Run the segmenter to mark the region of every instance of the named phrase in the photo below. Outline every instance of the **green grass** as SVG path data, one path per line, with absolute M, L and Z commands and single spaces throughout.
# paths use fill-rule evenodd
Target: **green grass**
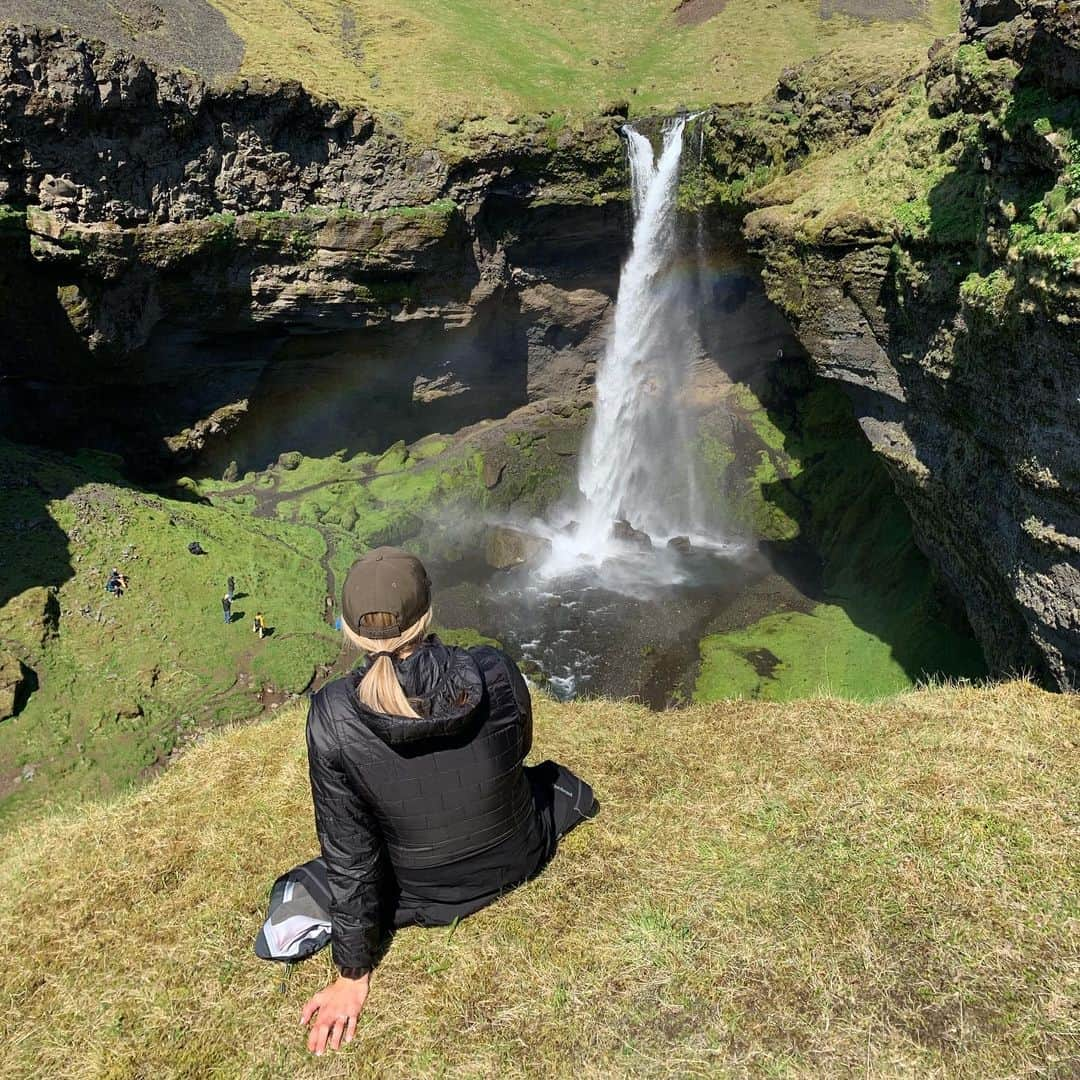
M 352 104 L 363 103 L 390 118 L 400 117 L 409 130 L 430 140 L 438 119 L 457 120 L 476 116 L 515 121 L 525 113 L 550 112 L 551 138 L 568 115 L 593 115 L 610 100 L 628 99 L 634 112 L 756 99 L 769 90 L 781 70 L 835 46 L 858 50 L 870 60 L 906 52 L 917 57 L 935 37 L 955 31 L 958 7 L 956 0 L 932 0 L 924 21 L 864 24 L 843 17 L 821 20 L 817 4 L 804 0 L 776 0 L 769 8 L 753 0 L 732 0 L 721 13 L 697 26 L 678 25 L 669 0 L 648 0 L 631 6 L 619 0 L 584 0 L 577 4 L 557 4 L 535 0 L 503 5 L 473 0 L 369 0 L 361 6 L 352 0 L 212 0 L 245 43 L 243 75 L 298 79 L 315 92 Z
M 695 700 L 707 701 L 731 697 L 789 700 L 827 694 L 866 701 L 911 688 L 912 679 L 892 655 L 889 644 L 856 625 L 842 607 L 829 604 L 816 606 L 811 613 L 783 612 L 770 615 L 743 630 L 708 636 L 701 644 L 702 664 L 695 688 Z M 767 652 L 777 667 L 767 674 L 759 674 L 749 657 Z
M 377 1077 L 955 1077 L 1072 1076 L 1078 1059 L 1072 1003 L 1078 999 L 1080 701 L 1016 683 L 988 689 L 940 688 L 866 707 L 833 698 L 785 704 L 738 702 L 689 707 L 665 722 L 639 705 L 601 701 L 536 704 L 535 757 L 561 760 L 592 782 L 603 807 L 598 818 L 569 836 L 543 875 L 449 931 L 412 928 L 399 932 L 377 972 L 355 1042 L 338 1056 L 310 1059 L 297 1020 L 302 1003 L 331 976 L 326 953 L 292 971 L 256 960 L 251 947 L 273 878 L 316 852 L 300 707 L 209 739 L 138 793 L 24 825 L 5 838 L 1 864 L 0 1070 L 6 1078 Z
M 325 558 L 337 583 L 357 556 L 380 542 L 410 542 L 422 532 L 428 547 L 439 538 L 439 528 L 424 529 L 424 521 L 464 499 L 479 503 L 483 490 L 473 454 L 456 451 L 414 462 L 400 445 L 381 456 L 318 459 L 292 455 L 295 469 L 275 468 L 235 483 L 183 480 L 189 500 L 130 488 L 109 455 L 85 453 L 73 458 L 0 441 L 0 509 L 14 534 L 6 544 L 6 590 L 0 610 L 0 643 L 13 642 L 41 683 L 19 716 L 0 724 L 0 824 L 49 802 L 67 802 L 121 791 L 199 730 L 259 713 L 258 690 L 300 693 L 320 666 L 336 660 L 342 643 L 324 619 Z M 44 604 L 43 583 L 56 585 L 60 633 L 44 641 L 31 607 Z M 105 576 L 115 564 L 130 578 L 129 592 L 119 599 L 104 591 Z M 235 622 L 226 627 L 219 602 L 231 573 L 241 595 L 234 604 Z M 261 642 L 249 630 L 254 611 L 262 609 L 274 633 Z M 192 557 L 186 545 L 197 538 L 208 554 Z
M 958 113 L 935 119 L 928 114 L 925 85 L 919 80 L 884 114 L 869 136 L 844 149 L 809 160 L 803 167 L 768 184 L 757 196 L 762 203 L 781 203 L 768 212 L 783 217 L 800 243 L 812 244 L 848 233 L 893 236 L 909 243 L 930 241 L 941 245 L 974 244 L 982 224 L 985 182 L 972 155 L 979 138 L 979 118 Z
M 248 691 L 267 681 L 281 691 L 299 693 L 313 676 L 315 665 L 335 658 L 340 644 L 321 622 L 322 586 L 317 564 L 325 549 L 318 531 L 274 521 L 255 521 L 244 513 L 224 513 L 210 506 L 128 488 L 106 456 L 86 454 L 74 459 L 0 442 L 0 474 L 27 482 L 0 492 L 0 510 L 7 521 L 37 520 L 37 528 L 16 531 L 5 543 L 6 582 L 17 598 L 0 610 L 0 633 L 24 650 L 41 683 L 22 713 L 0 725 L 0 777 L 8 778 L 31 766 L 35 771 L 32 782 L 5 786 L 0 816 L 9 817 L 28 803 L 112 793 L 122 788 L 195 729 L 256 711 Z M 5 619 L 42 582 L 55 584 L 61 614 L 57 636 L 41 644 L 40 633 Z M 225 626 L 220 603 L 229 574 L 237 579 L 236 622 Z M 104 592 L 105 577 L 114 564 L 130 578 L 129 592 L 119 598 Z M 276 632 L 261 643 L 250 631 L 250 618 L 261 608 Z M 197 538 L 208 554 L 196 558 L 185 549 Z M 240 674 L 254 677 L 250 687 L 237 680 Z
M 821 691 L 866 700 L 907 689 L 928 678 L 983 678 L 987 672 L 979 647 L 957 616 L 941 607 L 929 565 L 913 541 L 910 520 L 887 475 L 855 423 L 849 403 L 838 387 L 821 380 L 794 402 L 767 409 L 748 386 L 736 386 L 727 401 L 744 428 L 761 440 L 757 461 L 745 476 L 732 475 L 730 462 L 710 482 L 724 486 L 714 494 L 730 519 L 780 546 L 809 546 L 820 560 L 824 599 L 809 611 L 777 611 L 747 627 L 706 636 L 701 643 L 701 667 L 695 687 L 695 701 L 741 696 L 788 701 Z

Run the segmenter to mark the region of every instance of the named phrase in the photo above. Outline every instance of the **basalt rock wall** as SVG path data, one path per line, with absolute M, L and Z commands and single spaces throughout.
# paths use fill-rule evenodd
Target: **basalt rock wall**
M 9 28 L 0 37 L 0 318 L 11 346 L 0 359 L 5 432 L 19 438 L 116 449 L 138 467 L 162 470 L 263 466 L 281 450 L 375 449 L 400 437 L 454 429 L 538 399 L 584 400 L 588 394 L 630 233 L 620 106 L 594 121 L 553 125 L 546 116 L 464 121 L 443 132 L 437 146 L 417 149 L 370 113 L 315 99 L 298 84 L 238 82 L 222 90 L 65 31 Z M 788 167 L 815 149 L 859 137 L 894 97 L 895 73 L 867 72 L 858 92 L 845 87 L 852 71 L 836 64 L 785 73 L 774 102 L 711 111 L 696 161 L 686 158 L 687 191 L 705 214 L 707 243 L 737 240 L 746 178 L 762 167 Z M 752 363 L 772 331 L 734 346 L 728 332 L 716 358 L 730 368 Z
M 1060 688 L 1077 688 L 1080 677 L 1080 253 L 1080 6 L 1027 0 L 967 0 L 960 39 L 939 43 L 895 107 L 878 123 L 857 155 L 838 156 L 763 188 L 744 228 L 752 246 L 765 257 L 768 291 L 787 311 L 818 372 L 846 385 L 865 434 L 888 465 L 926 553 L 960 598 L 995 670 L 1034 672 Z
M 502 130 L 476 123 L 441 149 L 416 150 L 369 114 L 315 99 L 297 84 L 247 84 L 214 91 L 194 76 L 165 72 L 73 33 L 9 28 L 0 38 L 0 288 L 8 347 L 0 363 L 7 435 L 118 450 L 143 467 L 176 469 L 213 456 L 214 446 L 270 409 L 258 424 L 292 422 L 286 404 L 297 395 L 308 404 L 291 448 L 319 450 L 330 426 L 350 425 L 338 448 L 375 448 L 386 436 L 455 429 L 541 397 L 576 398 L 588 389 L 628 232 L 618 115 L 553 134 L 541 116 Z M 245 466 L 262 466 L 266 440 L 252 437 Z

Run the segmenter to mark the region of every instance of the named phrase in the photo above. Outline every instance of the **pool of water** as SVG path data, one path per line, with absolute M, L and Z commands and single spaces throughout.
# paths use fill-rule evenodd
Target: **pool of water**
M 752 542 L 680 554 L 666 549 L 638 552 L 550 577 L 538 567 L 521 566 L 508 571 L 493 571 L 481 562 L 432 565 L 437 622 L 447 626 L 467 626 L 495 639 L 520 659 L 528 676 L 561 700 L 581 696 L 636 697 L 657 710 L 687 699 L 692 695 L 699 658 L 699 641 L 707 634 L 745 626 L 776 610 L 810 611 L 819 577 L 812 558 L 772 555 Z

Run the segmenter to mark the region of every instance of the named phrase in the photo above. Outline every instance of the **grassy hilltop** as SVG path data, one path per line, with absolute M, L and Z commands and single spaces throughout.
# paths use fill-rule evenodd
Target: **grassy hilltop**
M 753 99 L 769 90 L 781 69 L 830 48 L 851 45 L 869 53 L 924 49 L 934 37 L 955 31 L 958 4 L 953 0 L 887 4 L 843 3 L 826 5 L 837 13 L 826 19 L 817 0 L 687 0 L 681 5 L 672 0 L 584 0 L 578 3 L 523 0 L 500 4 L 471 0 L 370 0 L 362 5 L 325 0 L 211 0 L 245 44 L 244 73 L 299 78 L 308 88 L 345 101 L 362 101 L 382 113 L 399 113 L 413 129 L 429 130 L 432 122 L 476 114 L 497 116 L 532 111 L 593 113 L 608 100 L 627 99 L 635 112 Z M 843 12 L 885 14 L 887 18 L 871 26 Z
M 550 0 L 363 0 L 185 0 L 150 12 L 139 0 L 80 0 L 77 12 L 52 0 L 7 0 L 5 17 L 14 21 L 72 24 L 79 32 L 161 61 L 168 67 L 187 65 L 216 80 L 245 77 L 301 80 L 308 89 L 347 104 L 365 104 L 391 123 L 396 116 L 410 134 L 427 142 L 440 122 L 451 125 L 467 117 L 499 118 L 546 111 L 556 134 L 567 113 L 591 115 L 614 100 L 626 100 L 634 113 L 756 99 L 769 90 L 782 69 L 839 46 L 863 56 L 868 62 L 902 53 L 917 58 L 935 38 L 956 31 L 958 0 L 605 0 L 554 2 Z
M 721 702 L 658 716 L 626 702 L 538 703 L 536 752 L 563 760 L 594 782 L 603 806 L 599 819 L 573 834 L 541 878 L 454 929 L 402 931 L 379 970 L 357 1041 L 341 1058 L 307 1059 L 298 1022 L 299 1006 L 331 973 L 325 954 L 286 973 L 255 959 L 250 949 L 273 877 L 315 851 L 300 707 L 267 721 L 213 736 L 139 793 L 24 825 L 6 838 L 0 880 L 5 901 L 0 923 L 0 1074 L 6 1077 L 561 1076 L 1075 1076 L 1080 1063 L 1076 1034 L 1080 908 L 1080 701 L 1015 683 L 988 690 L 936 688 L 869 707 L 827 698 L 784 704 Z

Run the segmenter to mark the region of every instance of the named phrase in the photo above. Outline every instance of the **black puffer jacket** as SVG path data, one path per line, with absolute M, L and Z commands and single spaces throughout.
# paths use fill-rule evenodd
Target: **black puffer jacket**
M 317 831 L 330 878 L 333 958 L 339 967 L 370 970 L 387 927 L 412 922 L 438 925 L 469 913 L 538 871 L 549 851 L 523 765 L 533 737 L 529 692 L 513 661 L 494 648 L 449 648 L 432 636 L 407 659 L 395 665 L 401 684 L 421 718 L 401 717 L 374 712 L 360 703 L 355 692 L 366 667 L 328 684 L 312 697 L 307 726 L 309 765 Z

